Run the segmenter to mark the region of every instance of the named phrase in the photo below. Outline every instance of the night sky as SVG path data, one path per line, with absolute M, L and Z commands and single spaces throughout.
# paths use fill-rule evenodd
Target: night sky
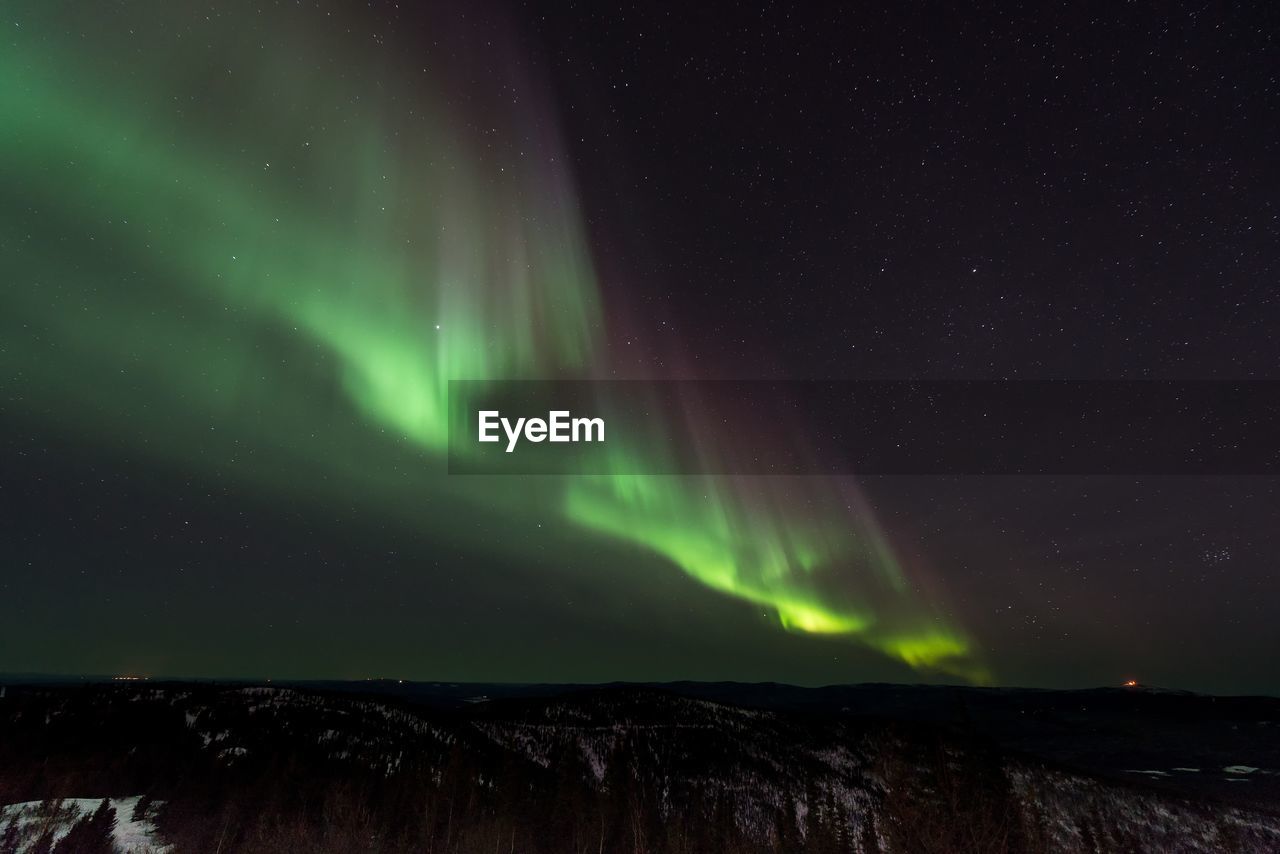
M 1280 692 L 1269 650 L 1280 649 L 1280 497 L 1275 476 L 995 476 L 829 477 L 459 476 L 446 473 L 449 379 L 1280 379 L 1280 49 L 1280 15 L 1270 5 L 938 6 L 675 4 L 236 3 L 9 4 L 0 19 L 0 672 L 506 681 L 771 680 L 808 684 L 886 680 L 1073 687 L 1124 681 L 1224 692 Z

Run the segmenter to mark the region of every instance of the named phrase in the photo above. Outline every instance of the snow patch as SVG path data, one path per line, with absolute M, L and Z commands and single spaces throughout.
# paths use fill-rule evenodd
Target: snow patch
M 100 798 L 70 798 L 59 801 L 30 801 L 0 807 L 0 836 L 16 824 L 19 830 L 19 841 L 15 852 L 22 854 L 33 847 L 45 828 L 49 828 L 55 846 L 77 822 L 95 812 L 101 803 Z M 112 844 L 118 854 L 164 854 L 172 849 L 160 842 L 155 825 L 150 817 L 163 802 L 154 802 L 146 811 L 147 815 L 134 820 L 133 815 L 141 795 L 119 798 L 108 798 L 110 805 L 115 811 L 115 821 L 112 831 Z

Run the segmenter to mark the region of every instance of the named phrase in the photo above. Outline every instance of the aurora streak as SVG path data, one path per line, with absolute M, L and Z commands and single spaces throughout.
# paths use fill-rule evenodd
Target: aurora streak
M 0 320 L 11 408 L 21 417 L 74 430 L 205 477 L 227 474 L 269 495 L 300 495 L 322 506 L 358 494 L 412 527 L 424 493 L 437 504 L 517 516 L 550 505 L 585 543 L 576 561 L 590 560 L 590 538 L 603 537 L 658 555 L 704 586 L 770 612 L 787 631 L 849 637 L 919 669 L 987 680 L 970 641 L 910 578 L 853 485 L 841 479 L 704 476 L 583 475 L 548 478 L 461 478 L 444 475 L 449 380 L 605 376 L 607 284 L 597 283 L 568 160 L 535 75 L 515 50 L 508 50 L 509 90 L 466 91 L 466 61 L 427 69 L 349 21 L 321 29 L 286 7 L 267 13 L 230 3 L 211 19 L 164 3 L 140 6 L 104 31 L 64 9 L 28 3 L 13 11 L 0 66 L 0 170 L 5 205 Z M 236 15 L 270 15 L 276 45 L 247 44 L 237 32 Z M 440 524 L 441 535 L 468 540 L 462 526 Z M 137 45 L 130 53 L 101 47 L 123 42 Z M 621 453 L 657 454 L 662 448 L 626 448 Z

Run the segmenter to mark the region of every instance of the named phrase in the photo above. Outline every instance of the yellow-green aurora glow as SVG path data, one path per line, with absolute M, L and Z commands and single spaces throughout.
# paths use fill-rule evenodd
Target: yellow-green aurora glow
M 530 68 L 512 55 L 509 93 L 466 83 L 465 70 L 427 67 L 338 19 L 326 29 L 284 7 L 270 12 L 229 2 L 208 16 L 169 4 L 136 4 L 122 17 L 35 3 L 12 10 L 0 59 L 0 173 L 4 194 L 0 313 L 6 370 L 18 378 L 8 404 L 26 419 L 71 431 L 91 422 L 96 438 L 201 475 L 214 451 L 245 455 L 235 477 L 266 493 L 299 491 L 297 471 L 311 472 L 308 501 L 335 501 L 355 492 L 384 502 L 413 524 L 405 496 L 426 490 L 472 512 L 518 514 L 549 507 L 585 542 L 579 560 L 590 560 L 590 539 L 604 537 L 656 554 L 704 586 L 770 613 L 787 632 L 849 637 L 916 668 L 981 681 L 986 677 L 966 636 L 898 565 L 892 548 L 849 483 L 821 478 L 595 475 L 528 478 L 450 478 L 443 472 L 448 380 L 605 376 L 603 302 L 609 292 L 596 281 L 566 157 Z M 414 470 L 381 466 L 388 443 L 416 448 Z M 244 42 L 234 20 L 243 14 L 277 38 L 271 45 Z M 631 448 L 626 453 L 661 454 L 662 448 Z

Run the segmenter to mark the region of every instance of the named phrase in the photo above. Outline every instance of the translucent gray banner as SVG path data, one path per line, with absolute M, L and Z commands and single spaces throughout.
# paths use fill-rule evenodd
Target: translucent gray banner
M 1280 474 L 1280 382 L 1274 381 L 926 381 L 602 381 L 451 382 L 449 468 L 451 474 L 741 474 L 745 475 L 906 474 L 1130 474 L 1233 475 Z

